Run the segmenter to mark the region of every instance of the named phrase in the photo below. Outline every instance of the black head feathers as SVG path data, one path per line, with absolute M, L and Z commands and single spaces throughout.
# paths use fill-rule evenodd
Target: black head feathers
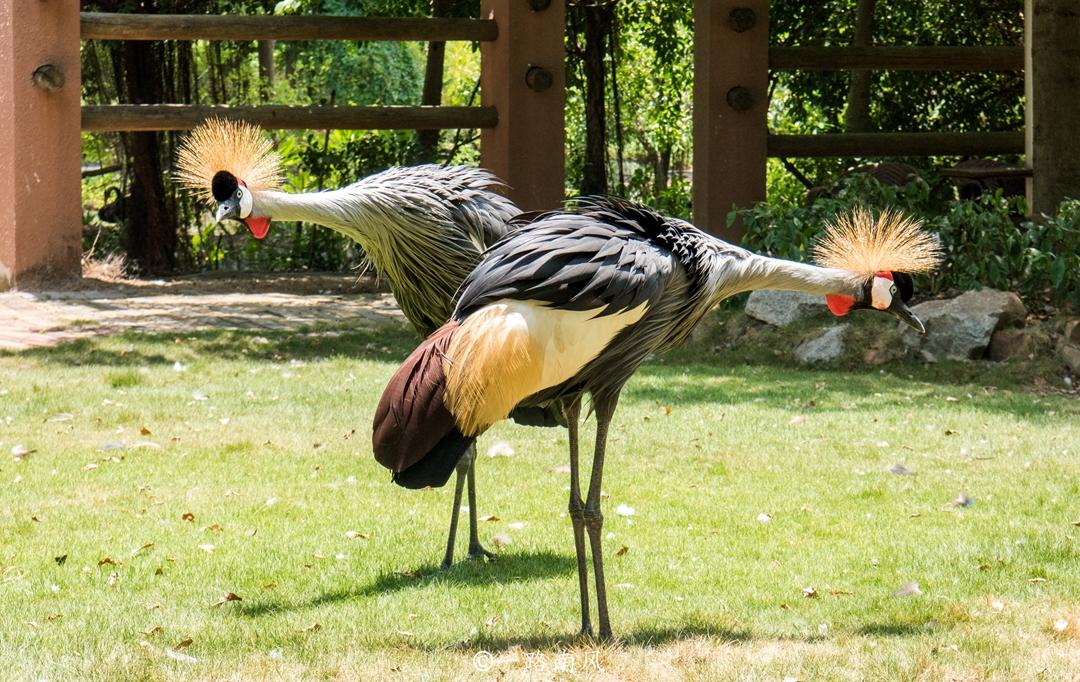
M 212 177 L 211 188 L 214 199 L 220 202 L 232 197 L 238 188 L 238 182 L 236 177 L 228 171 L 220 170 Z

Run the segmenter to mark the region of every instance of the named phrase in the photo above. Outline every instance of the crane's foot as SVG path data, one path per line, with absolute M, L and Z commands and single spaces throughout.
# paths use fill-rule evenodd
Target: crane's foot
M 493 562 L 496 558 L 495 554 L 487 550 L 478 542 L 470 544 L 467 555 L 469 559 L 485 559 Z
M 593 630 L 590 624 L 583 624 L 583 625 L 579 633 L 579 637 L 592 639 L 594 636 Z

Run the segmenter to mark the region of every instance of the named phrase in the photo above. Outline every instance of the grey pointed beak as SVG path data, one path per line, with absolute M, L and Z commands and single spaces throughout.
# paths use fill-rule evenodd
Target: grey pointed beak
M 239 202 L 232 198 L 219 202 L 215 215 L 216 222 L 220 222 L 225 219 L 232 219 L 239 220 Z
M 891 305 L 887 310 L 901 321 L 914 329 L 920 334 L 925 334 L 926 330 L 924 325 L 920 319 L 905 305 L 898 295 L 893 298 Z

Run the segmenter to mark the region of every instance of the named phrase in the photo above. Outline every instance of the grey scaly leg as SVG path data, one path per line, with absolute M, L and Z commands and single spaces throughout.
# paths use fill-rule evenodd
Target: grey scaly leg
M 564 402 L 563 409 L 567 423 L 570 458 L 570 494 L 568 511 L 572 522 L 574 535 L 581 605 L 581 634 L 592 636 L 592 631 L 589 609 L 587 567 L 584 534 L 585 530 L 584 507 L 580 493 L 578 435 L 580 407 L 580 396 Z
M 495 555 L 483 547 L 479 541 L 478 532 L 475 476 L 476 460 L 475 443 L 469 447 L 472 451 L 471 461 L 468 471 L 467 477 L 470 524 L 470 540 L 468 554 L 468 558 L 483 558 L 494 559 Z
M 475 456 L 475 446 L 471 445 L 456 466 L 456 479 L 454 499 L 446 549 L 445 555 L 441 565 L 441 569 L 448 569 L 453 563 L 455 540 L 463 488 L 472 466 L 472 462 Z
M 618 394 L 598 400 L 594 397 L 594 410 L 597 418 L 596 441 L 592 472 L 584 512 L 585 525 L 589 535 L 596 586 L 596 598 L 598 610 L 599 637 L 604 640 L 611 639 L 612 633 L 608 614 L 602 552 L 602 534 L 603 518 L 600 507 L 603 466 L 608 428 L 618 400 Z

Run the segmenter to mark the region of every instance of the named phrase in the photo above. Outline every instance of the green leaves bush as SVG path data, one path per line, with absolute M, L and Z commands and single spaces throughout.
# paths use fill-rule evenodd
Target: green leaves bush
M 823 226 L 837 215 L 859 205 L 875 209 L 894 208 L 922 218 L 927 229 L 938 234 L 946 256 L 939 272 L 923 278 L 921 289 L 933 293 L 951 289 L 966 290 L 983 286 L 1016 291 L 1026 298 L 1080 307 L 1080 200 L 1065 201 L 1054 215 L 1041 215 L 1035 219 L 1024 217 L 1027 211 L 1023 198 L 987 194 L 974 201 L 958 201 L 947 197 L 951 189 L 945 183 L 920 179 L 903 187 L 887 186 L 862 173 L 842 179 L 828 196 L 817 199 L 810 207 L 781 202 L 765 203 L 729 215 L 729 222 L 740 216 L 748 229 L 743 243 L 752 249 L 778 257 L 809 261 L 810 250 Z

